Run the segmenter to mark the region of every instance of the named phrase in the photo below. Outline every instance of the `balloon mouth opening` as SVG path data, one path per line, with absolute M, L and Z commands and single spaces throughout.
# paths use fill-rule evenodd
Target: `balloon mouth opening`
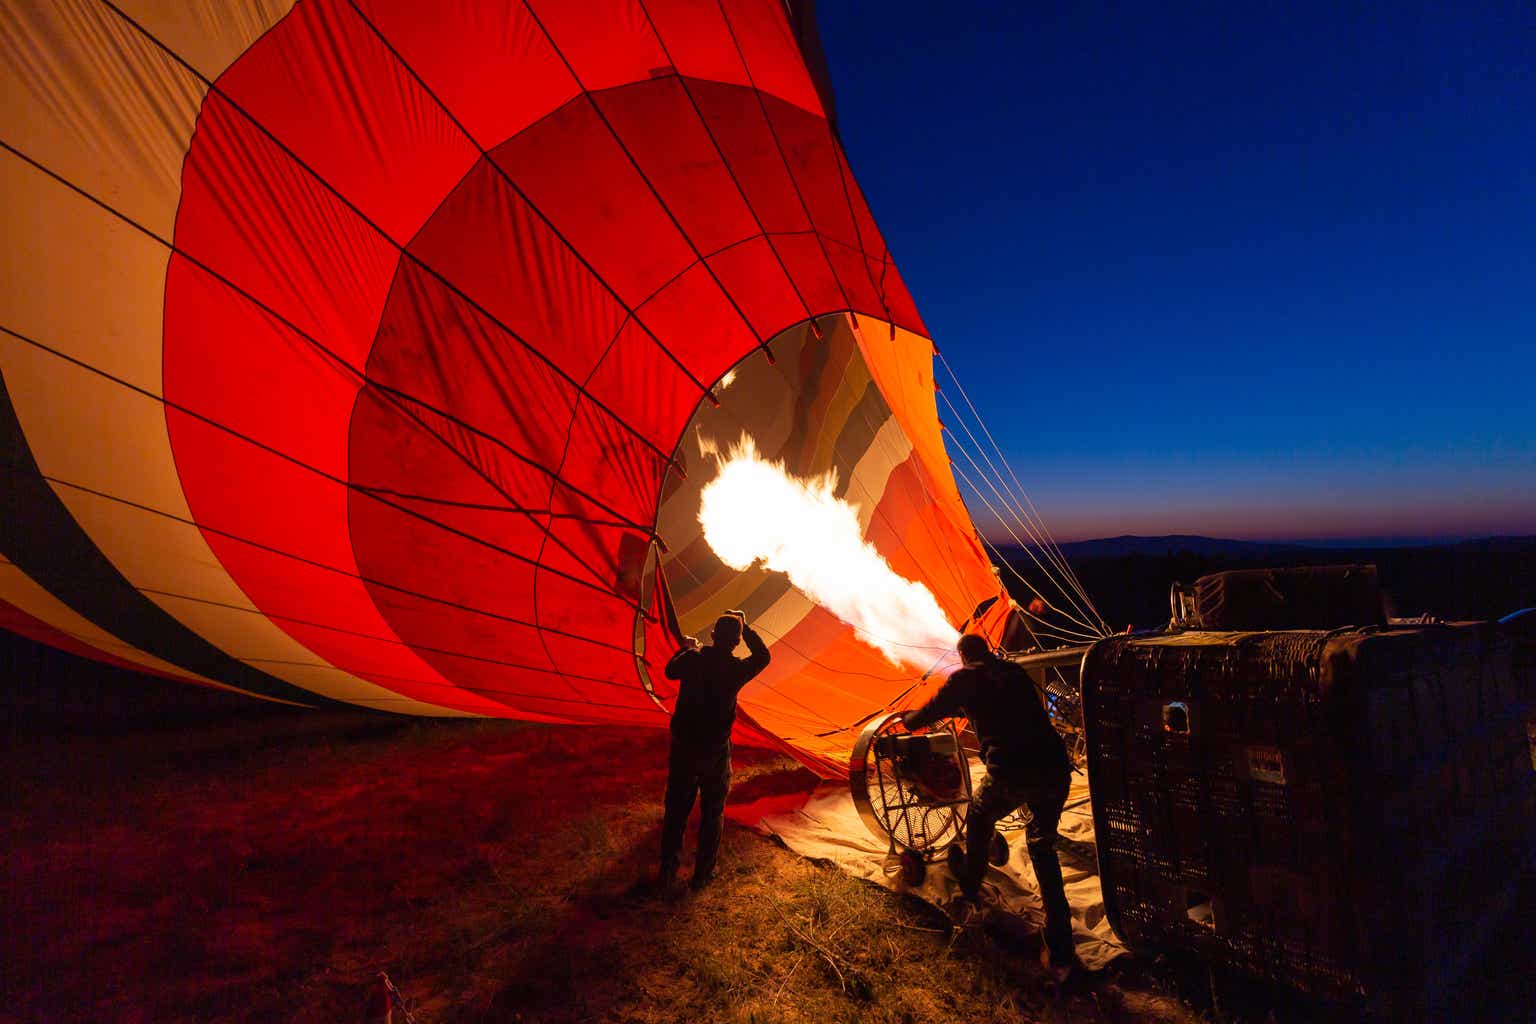
M 894 676 L 918 677 L 954 656 L 957 631 L 912 564 L 893 567 L 891 511 L 881 503 L 914 450 L 864 362 L 863 338 L 885 341 L 885 324 L 838 313 L 782 331 L 765 346 L 776 358 L 757 350 L 726 372 L 711 390 L 719 406 L 701 401 L 673 457 L 687 472 L 670 480 L 658 513 L 658 532 L 668 546 L 661 562 L 683 632 L 697 635 L 727 608 L 744 608 L 769 642 L 824 643 L 839 631 Z

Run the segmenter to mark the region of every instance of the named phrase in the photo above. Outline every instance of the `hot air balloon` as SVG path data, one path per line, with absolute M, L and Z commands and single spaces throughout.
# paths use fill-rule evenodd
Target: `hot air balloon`
M 672 693 L 659 668 L 681 639 L 727 608 L 744 608 L 772 643 L 773 667 L 742 694 L 740 738 L 779 747 L 828 776 L 841 772 L 862 720 L 914 697 L 929 650 L 903 660 L 768 568 L 731 569 L 706 544 L 698 509 L 722 449 L 745 438 L 794 478 L 823 480 L 894 575 L 927 589 L 950 625 L 998 634 L 1009 609 L 1001 589 L 955 484 L 937 415 L 932 343 L 842 151 L 808 5 L 769 0 L 630 0 L 416 3 L 407 0 L 25 1 L 0 10 L 0 191 L 9 238 L 0 270 L 0 432 L 5 453 L 0 614 L 13 631 L 140 670 L 295 704 L 341 702 L 408 714 L 499 716 L 560 723 L 666 724 Z

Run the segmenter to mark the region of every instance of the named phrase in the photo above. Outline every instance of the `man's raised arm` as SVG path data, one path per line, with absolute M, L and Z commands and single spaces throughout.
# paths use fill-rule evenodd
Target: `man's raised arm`
M 738 661 L 738 674 L 737 689 L 739 689 L 766 668 L 771 659 L 770 652 L 759 634 L 749 626 L 743 626 L 742 638 L 749 651 L 749 656 Z

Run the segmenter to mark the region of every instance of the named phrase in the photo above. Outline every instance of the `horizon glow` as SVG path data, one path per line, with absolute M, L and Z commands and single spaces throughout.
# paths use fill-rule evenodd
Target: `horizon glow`
M 1214 13 L 1167 7 L 985 5 L 963 18 L 919 6 L 821 5 L 818 15 L 849 159 L 923 319 L 1058 539 L 1179 533 L 1243 539 L 1466 537 L 1536 533 L 1536 344 L 1536 262 L 1527 257 L 1536 222 L 1528 168 L 1536 164 L 1536 92 L 1529 88 L 1530 37 L 1510 30 L 1524 9 L 1501 3 L 1476 8 L 1325 5 L 1229 5 Z M 971 502 L 980 529 L 992 534 L 984 506 Z

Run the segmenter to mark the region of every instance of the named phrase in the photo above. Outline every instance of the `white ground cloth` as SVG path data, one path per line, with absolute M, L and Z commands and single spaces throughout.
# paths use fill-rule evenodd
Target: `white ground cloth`
M 897 891 L 907 891 L 948 912 L 959 896 L 958 885 L 942 859 L 930 864 L 924 884 L 909 891 L 904 884 L 896 857 L 890 854 L 887 837 L 874 835 L 859 817 L 846 782 L 826 782 L 817 787 L 800 809 L 775 812 L 745 823 L 780 838 L 791 850 L 808 858 L 832 862 L 846 872 Z M 1105 918 L 1095 856 L 1093 825 L 1086 780 L 1076 775 L 1061 822 L 1059 852 L 1067 896 L 1072 909 L 1074 934 L 1078 955 L 1089 968 L 1100 968 L 1124 951 Z M 991 890 L 983 901 L 1015 914 L 1037 928 L 1044 922 L 1036 881 L 1025 849 L 1023 829 L 1008 822 L 1003 833 L 1010 846 L 1010 859 L 1002 868 L 990 867 L 983 886 Z

